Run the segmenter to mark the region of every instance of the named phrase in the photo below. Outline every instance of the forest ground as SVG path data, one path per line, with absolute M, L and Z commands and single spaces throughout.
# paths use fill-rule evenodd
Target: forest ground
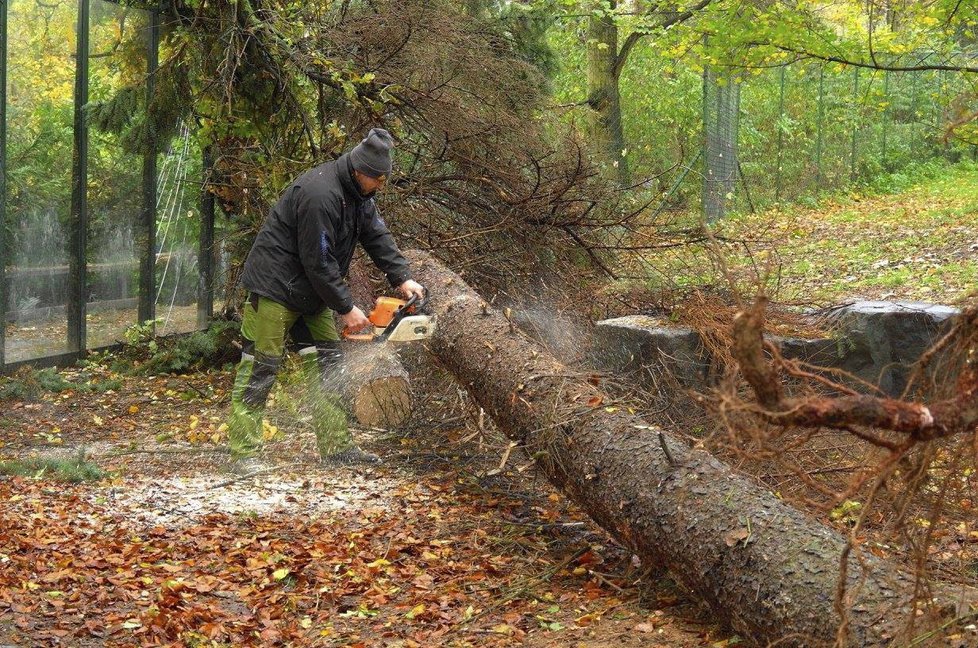
M 753 272 L 761 274 L 770 269 L 768 292 L 778 302 L 822 306 L 852 299 L 906 300 L 953 304 L 978 289 L 978 167 L 970 163 L 943 168 L 934 177 L 922 178 L 896 194 L 858 190 L 827 196 L 815 206 L 788 205 L 755 213 L 736 213 L 718 223 L 716 237 L 727 242 L 722 247 L 732 273 L 750 285 Z M 711 275 L 717 264 L 705 245 L 673 251 L 668 250 L 649 262 L 659 270 L 656 276 L 677 277 L 680 286 L 716 279 Z
M 358 432 L 365 446 L 386 457 L 383 466 L 368 468 L 327 468 L 317 464 L 311 425 L 298 402 L 297 384 L 285 377 L 270 406 L 266 462 L 274 469 L 243 480 L 229 473 L 225 427 L 231 372 L 149 377 L 114 373 L 103 358 L 86 365 L 63 371 L 57 389 L 41 389 L 34 398 L 7 398 L 0 410 L 0 460 L 85 459 L 106 473 L 102 479 L 67 484 L 48 468 L 0 479 L 0 644 L 97 646 L 171 642 L 194 646 L 265 645 L 382 646 L 730 646 L 740 641 L 667 579 L 617 546 L 566 499 L 533 473 L 531 462 L 496 435 L 461 390 L 431 365 L 414 374 L 417 410 L 404 430 Z M 952 303 L 976 286 L 978 172 L 963 167 L 894 196 L 842 196 L 812 207 L 737 216 L 724 225 L 727 237 L 752 232 L 756 250 L 777 247 L 783 289 L 790 298 L 816 302 L 854 296 Z M 978 530 L 953 541 L 978 547 Z

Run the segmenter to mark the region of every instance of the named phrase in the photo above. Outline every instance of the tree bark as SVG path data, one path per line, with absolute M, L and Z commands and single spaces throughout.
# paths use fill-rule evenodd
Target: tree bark
M 618 182 L 624 187 L 631 183 L 627 157 L 623 152 L 626 148 L 623 130 L 619 78 L 616 69 L 618 49 L 618 28 L 611 14 L 592 15 L 588 19 L 587 67 L 588 103 L 592 111 L 590 115 L 589 136 L 601 158 L 613 168 Z M 611 2 L 612 9 L 617 3 Z
M 815 647 L 833 643 L 845 622 L 842 646 L 885 646 L 906 634 L 904 620 L 913 619 L 914 577 L 890 561 L 857 550 L 849 551 L 843 536 L 789 506 L 748 478 L 740 475 L 703 450 L 692 448 L 621 408 L 608 407 L 609 399 L 597 388 L 519 333 L 507 319 L 490 308 L 461 278 L 424 253 L 409 252 L 415 277 L 430 289 L 438 325 L 429 347 L 438 360 L 452 373 L 510 438 L 523 445 L 552 483 L 574 500 L 599 524 L 648 563 L 663 565 L 735 629 L 760 645 Z M 960 597 L 971 603 L 976 592 L 968 590 L 957 597 L 941 590 L 940 606 Z M 846 584 L 841 600 L 837 594 L 842 581 Z
M 348 375 L 344 378 L 342 394 L 348 409 L 360 424 L 369 427 L 390 429 L 399 426 L 410 416 L 412 409 L 409 377 L 390 342 L 379 344 L 365 342 L 358 342 L 349 344 L 345 366 Z

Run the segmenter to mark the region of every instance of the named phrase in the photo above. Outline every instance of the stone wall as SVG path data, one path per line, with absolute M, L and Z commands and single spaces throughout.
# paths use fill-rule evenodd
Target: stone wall
M 878 386 L 883 393 L 896 397 L 905 390 L 914 362 L 943 334 L 958 311 L 946 306 L 912 302 L 861 301 L 810 314 L 831 333 L 825 338 L 809 339 L 768 337 L 780 347 L 783 356 L 803 360 L 814 365 L 842 370 L 865 382 Z M 661 319 L 642 315 L 636 315 L 600 321 L 596 326 L 591 362 L 598 368 L 615 373 L 638 373 L 640 381 L 647 387 L 662 388 L 663 378 L 673 379 L 679 387 L 700 391 L 713 386 L 710 357 L 696 332 Z

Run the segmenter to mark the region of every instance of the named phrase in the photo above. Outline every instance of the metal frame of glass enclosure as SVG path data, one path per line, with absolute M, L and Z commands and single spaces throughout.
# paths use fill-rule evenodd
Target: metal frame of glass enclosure
M 91 351 L 87 347 L 87 277 L 89 270 L 86 251 L 89 221 L 88 192 L 89 177 L 88 162 L 89 133 L 84 114 L 84 107 L 88 101 L 90 70 L 89 62 L 90 0 L 78 0 L 76 64 L 74 86 L 74 104 L 71 197 L 68 238 L 68 297 L 65 310 L 67 323 L 66 352 L 9 362 L 6 331 L 8 315 L 9 285 L 6 266 L 11 250 L 5 228 L 0 225 L 0 374 L 24 365 L 49 366 L 72 363 Z M 136 225 L 139 260 L 138 319 L 134 324 L 154 319 L 157 294 L 156 275 L 156 257 L 157 185 L 159 178 L 156 153 L 146 153 L 142 160 L 142 191 L 141 208 Z M 201 191 L 200 206 L 201 223 L 198 253 L 197 316 L 197 328 L 203 328 L 213 313 L 215 253 L 214 244 L 214 199 L 207 192 Z M 6 223 L 7 214 L 7 121 L 8 7 L 11 0 L 0 0 L 0 224 Z M 154 9 L 150 13 L 146 56 L 148 72 L 146 90 L 147 99 L 153 94 L 160 41 L 160 12 Z M 210 162 L 207 153 L 203 151 L 205 179 Z

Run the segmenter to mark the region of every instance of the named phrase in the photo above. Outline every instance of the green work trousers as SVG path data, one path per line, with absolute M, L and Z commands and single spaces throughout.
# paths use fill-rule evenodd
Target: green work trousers
M 348 449 L 352 444 L 345 413 L 340 404 L 337 382 L 342 356 L 333 313 L 328 308 L 314 315 L 303 315 L 267 298 L 253 295 L 245 305 L 241 331 L 244 344 L 233 387 L 231 411 L 228 423 L 229 442 L 232 458 L 241 459 L 254 455 L 261 447 L 263 440 L 263 417 L 267 399 L 276 379 L 286 347 L 286 336 L 290 339 L 289 348 L 298 352 L 302 361 L 306 396 L 312 411 L 318 450 L 323 457 Z

